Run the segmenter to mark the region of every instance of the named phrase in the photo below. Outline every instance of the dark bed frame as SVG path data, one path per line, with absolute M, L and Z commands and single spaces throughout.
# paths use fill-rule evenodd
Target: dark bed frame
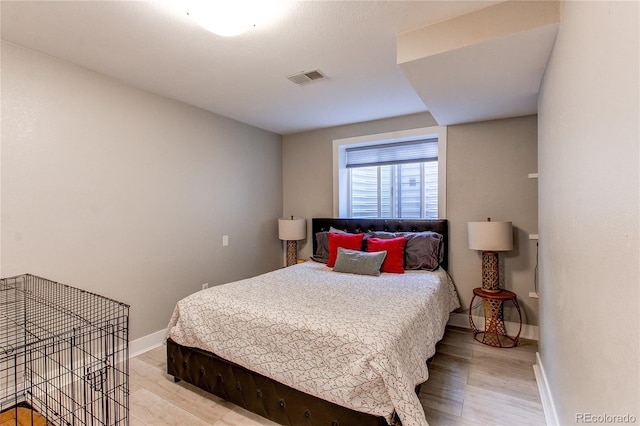
M 183 380 L 187 382 L 261 416 L 283 425 L 315 425 L 338 426 L 342 425 L 373 426 L 383 426 L 388 424 L 385 418 L 355 411 L 299 391 L 233 363 L 205 350 L 180 345 L 168 338 L 167 343 L 167 372 L 174 377 L 175 382 Z M 331 226 L 353 233 L 373 231 L 406 232 L 434 231 L 443 235 L 444 245 L 444 259 L 441 264 L 446 270 L 448 266 L 448 220 L 367 219 L 313 218 L 312 223 L 312 235 L 314 254 L 316 249 L 315 232 L 328 231 Z

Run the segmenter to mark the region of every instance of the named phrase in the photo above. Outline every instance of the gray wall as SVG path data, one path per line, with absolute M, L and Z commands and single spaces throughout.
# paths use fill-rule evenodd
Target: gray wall
M 528 292 L 533 290 L 535 259 L 535 243 L 528 240 L 527 233 L 537 233 L 537 182 L 528 178 L 528 174 L 537 172 L 537 122 L 534 116 L 449 127 L 447 141 L 447 217 L 450 221 L 451 235 L 451 274 L 460 293 L 462 305 L 467 308 L 474 288 L 481 285 L 481 266 L 479 253 L 468 249 L 467 221 L 485 220 L 489 215 L 495 220 L 511 220 L 516 228 L 515 250 L 503 257 L 506 287 L 517 292 L 524 306 L 525 323 L 537 325 L 537 300 L 527 298 Z M 283 141 L 283 160 L 284 214 L 305 217 L 331 217 L 333 213 L 333 174 L 332 141 L 337 139 L 437 125 L 430 114 L 417 114 L 391 119 L 361 123 L 284 136 Z M 301 258 L 308 258 L 311 254 L 312 241 L 308 238 L 301 251 Z M 512 319 L 512 312 L 507 311 L 507 319 Z
M 350 125 L 326 128 L 313 131 L 283 136 L 283 185 L 284 195 L 283 212 L 285 216 L 294 215 L 308 219 L 309 235 L 311 228 L 310 219 L 314 217 L 333 217 L 333 174 L 332 141 L 336 139 L 437 125 L 430 114 L 416 114 L 398 118 L 366 122 Z M 312 240 L 307 240 L 301 244 L 300 258 L 308 258 L 311 254 Z
M 177 300 L 201 288 L 201 283 L 217 284 L 262 273 L 282 265 L 281 244 L 277 235 L 277 218 L 282 214 L 281 141 L 280 136 L 121 84 L 100 74 L 8 44 L 2 43 L 2 197 L 1 276 L 32 273 L 118 299 L 131 305 L 131 339 L 137 338 L 165 328 Z M 222 235 L 229 235 L 229 247 L 222 247 Z
M 639 153 L 639 2 L 603 2 L 565 2 L 558 37 L 544 77 L 539 100 L 539 135 L 540 317 L 540 355 L 561 424 L 574 424 L 578 413 L 618 415 L 632 414 L 640 421 L 639 320 Z
M 471 221 L 482 221 L 489 217 L 497 221 L 511 221 L 514 228 L 514 250 L 500 254 L 502 286 L 518 294 L 525 324 L 538 325 L 538 300 L 528 296 L 534 289 L 536 250 L 536 240 L 529 240 L 529 234 L 537 234 L 537 179 L 531 179 L 527 175 L 537 172 L 537 116 L 529 116 L 517 118 L 482 122 L 448 127 L 447 160 L 447 215 L 451 223 L 451 273 L 461 294 L 463 306 L 468 307 L 473 288 L 481 285 L 481 253 L 468 249 L 467 223 Z M 511 304 L 505 304 L 505 318 L 510 321 L 517 321 L 517 313 L 513 311 Z

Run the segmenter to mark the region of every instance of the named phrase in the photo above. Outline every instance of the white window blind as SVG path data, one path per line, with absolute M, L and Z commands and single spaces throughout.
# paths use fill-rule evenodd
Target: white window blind
M 349 216 L 359 218 L 438 218 L 438 139 L 426 139 L 424 140 L 350 148 L 346 148 L 346 166 L 349 171 Z
M 346 168 L 380 165 L 412 163 L 430 161 L 437 161 L 438 157 L 438 140 L 435 138 L 422 140 L 383 144 L 368 146 L 346 148 Z

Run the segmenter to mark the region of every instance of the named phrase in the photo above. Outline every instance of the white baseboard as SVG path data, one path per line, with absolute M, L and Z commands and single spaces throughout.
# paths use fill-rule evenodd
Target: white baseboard
M 470 329 L 468 314 L 464 313 L 452 313 L 448 322 L 448 325 Z M 522 328 L 520 337 L 532 340 L 539 340 L 539 327 L 537 326 L 526 324 L 522 324 Z M 516 335 L 520 324 L 512 322 L 505 321 L 505 325 L 508 335 L 512 336 Z M 484 323 L 484 319 L 479 316 L 473 316 L 474 322 L 480 329 Z
M 163 344 L 164 339 L 166 332 L 166 328 L 137 339 L 130 342 L 129 347 L 129 357 L 131 358 L 158 347 Z
M 546 422 L 547 426 L 555 426 L 560 425 L 557 414 L 550 390 L 549 384 L 547 380 L 545 371 L 540 357 L 538 352 L 536 352 L 536 363 L 533 367 L 535 376 L 538 386 Z

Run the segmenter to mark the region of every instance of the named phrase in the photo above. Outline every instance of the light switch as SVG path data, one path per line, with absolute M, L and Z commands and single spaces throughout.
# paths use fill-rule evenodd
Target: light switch
M 222 240 L 222 244 L 223 246 L 227 246 L 229 245 L 228 236 L 229 235 L 223 235 Z

